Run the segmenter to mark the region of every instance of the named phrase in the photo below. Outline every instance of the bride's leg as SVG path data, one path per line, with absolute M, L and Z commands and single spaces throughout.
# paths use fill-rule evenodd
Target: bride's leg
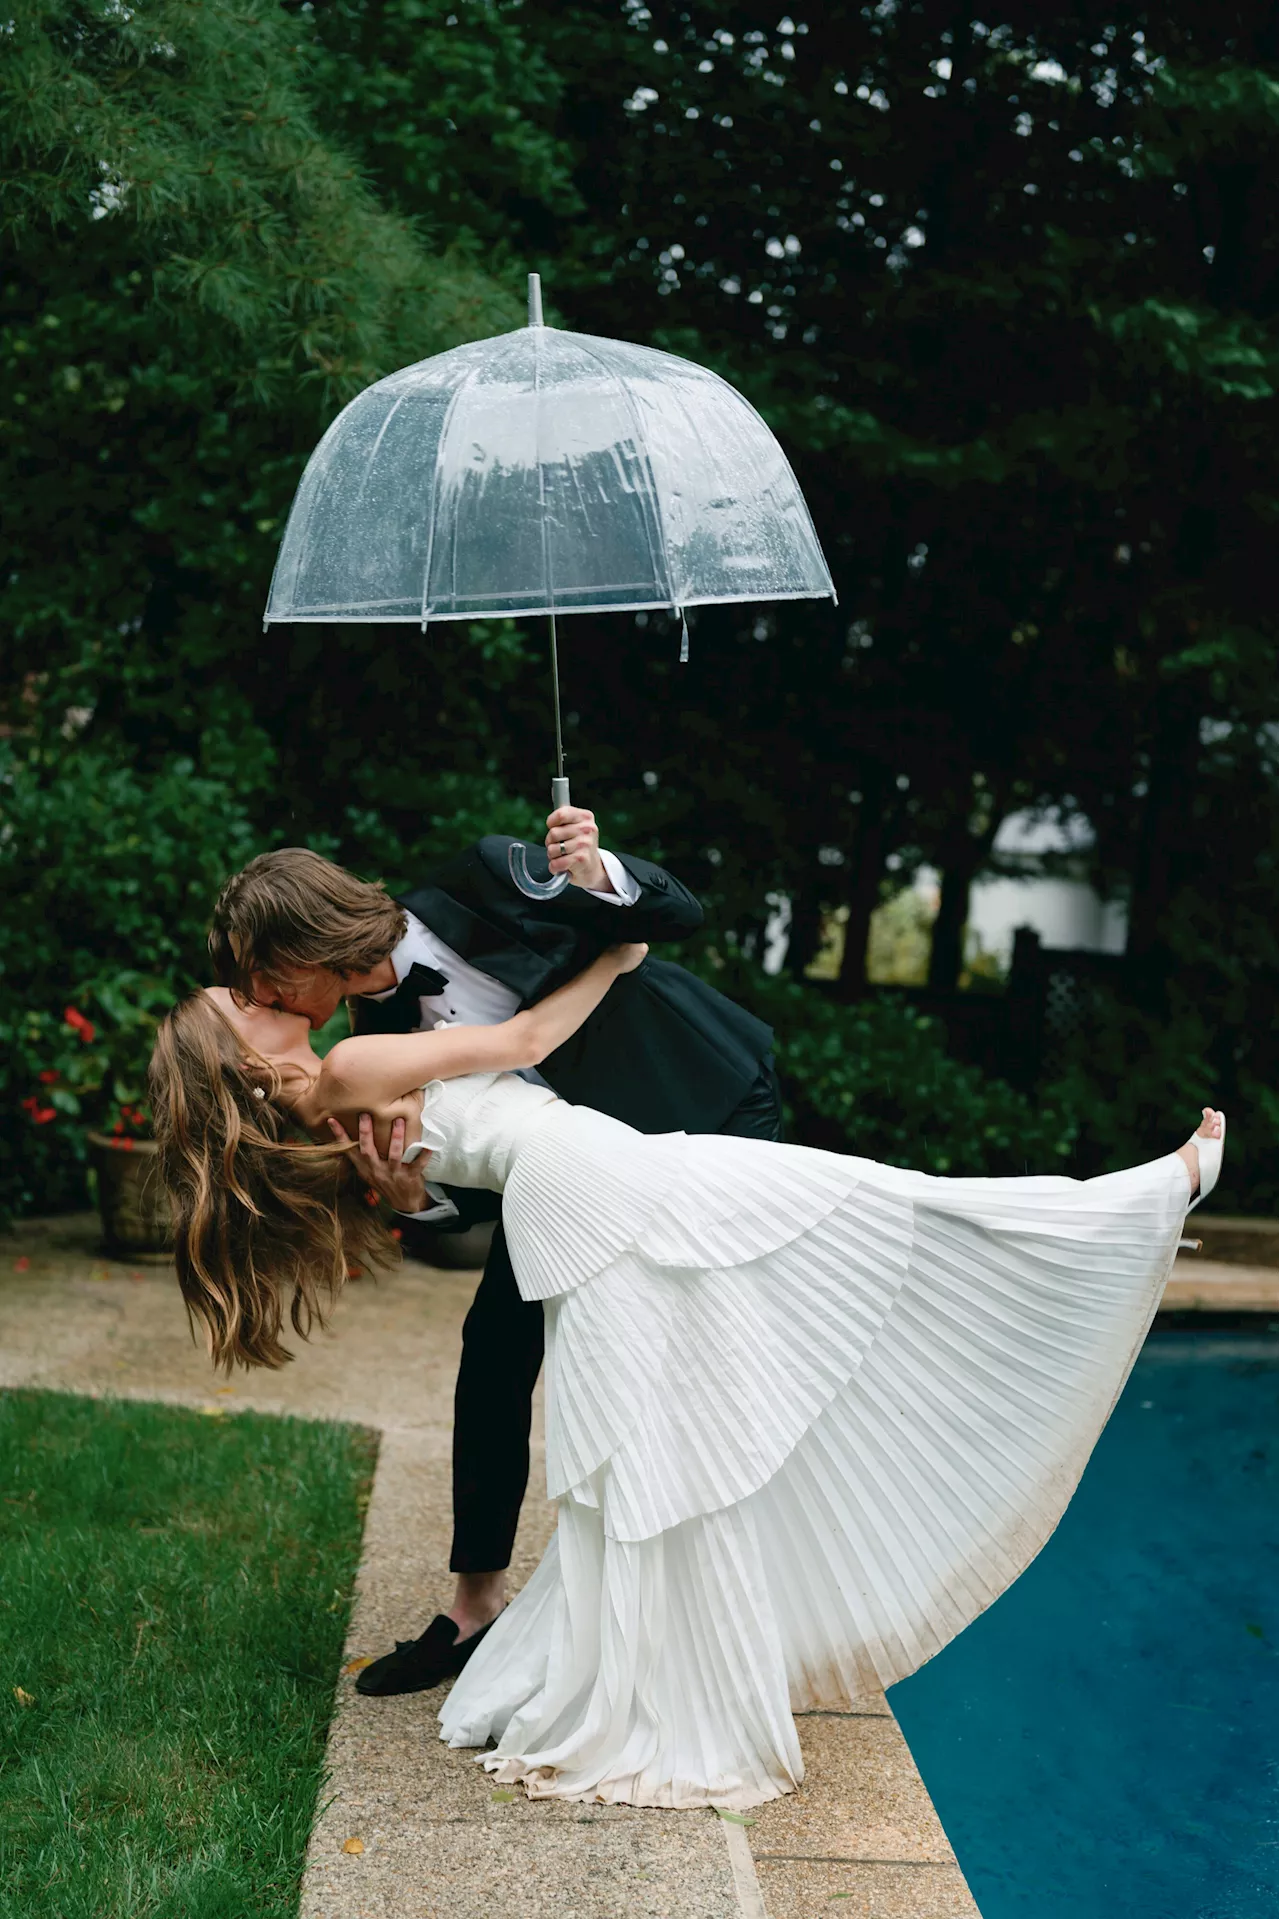
M 1189 1142 L 1176 1150 L 1187 1169 L 1190 1186 L 1190 1197 L 1194 1199 L 1199 1189 L 1200 1172 L 1198 1155 L 1194 1146 Z M 1207 1106 L 1202 1109 L 1202 1122 L 1196 1130 L 1199 1136 L 1205 1138 L 1216 1138 L 1222 1135 L 1222 1114 Z

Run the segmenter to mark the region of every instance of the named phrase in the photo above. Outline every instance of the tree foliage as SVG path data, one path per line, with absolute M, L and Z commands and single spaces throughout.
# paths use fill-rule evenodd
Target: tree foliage
M 8 898 L 0 1034 L 7 1043 L 5 1118 L 17 1197 L 32 1197 L 33 1142 L 16 1103 L 30 1064 L 17 1038 L 29 1011 L 60 1017 L 65 998 L 110 967 L 140 965 L 176 980 L 199 977 L 202 927 L 218 880 L 283 825 L 271 704 L 253 698 L 261 662 L 259 621 L 276 542 L 302 464 L 335 406 L 403 362 L 516 323 L 522 308 L 486 270 L 377 197 L 354 156 L 330 137 L 312 27 L 257 0 L 147 0 L 143 6 L 30 3 L 17 8 L 0 72 L 4 278 L 0 315 L 6 508 L 0 587 L 9 758 L 0 862 Z M 274 664 L 288 708 L 300 706 L 299 671 L 286 652 Z M 39 1157 L 34 1166 L 47 1198 L 63 1190 Z
M 574 319 L 604 333 L 631 330 L 713 361 L 748 390 L 792 450 L 841 591 L 838 616 L 807 607 L 716 620 L 682 689 L 683 728 L 663 701 L 636 702 L 655 722 L 637 741 L 651 765 L 705 764 L 708 725 L 723 748 L 695 808 L 710 845 L 735 845 L 743 891 L 756 886 L 763 851 L 772 882 L 829 894 L 834 873 L 853 879 L 864 831 L 965 876 L 1009 805 L 1076 799 L 1096 823 L 1101 870 L 1131 868 L 1147 795 L 1135 792 L 1178 680 L 1193 677 L 1195 713 L 1254 732 L 1270 712 L 1270 339 L 1274 254 L 1269 218 L 1272 83 L 1254 67 L 1247 21 L 1215 9 L 1019 8 L 994 32 L 940 5 L 829 7 L 807 24 L 758 8 L 629 7 L 625 23 L 596 7 L 541 15 L 563 71 L 595 233 L 575 247 L 563 296 Z M 785 802 L 750 808 L 761 765 L 775 766 Z M 762 834 L 735 831 L 739 804 L 752 819 Z
M 1015 6 L 990 27 L 934 0 L 888 0 L 781 19 L 765 8 L 539 0 L 17 0 L 0 70 L 0 356 L 5 372 L 0 691 L 11 749 L 0 870 L 25 924 L 5 948 L 0 1024 L 33 1005 L 57 1016 L 68 971 L 87 981 L 102 962 L 191 978 L 214 879 L 256 845 L 304 839 L 396 883 L 480 828 L 532 829 L 550 765 L 543 635 L 499 622 L 434 629 L 428 653 L 404 628 L 259 628 L 275 548 L 302 462 L 340 402 L 392 366 L 521 323 L 523 271 L 541 269 L 552 318 L 683 352 L 726 373 L 770 419 L 796 466 L 836 578 L 841 604 L 702 610 L 686 668 L 663 616 L 562 623 L 570 771 L 616 840 L 667 858 L 708 901 L 720 956 L 756 951 L 771 892 L 792 899 L 796 967 L 813 951 L 823 908 L 849 908 L 845 992 L 857 998 L 866 925 L 893 857 L 900 878 L 926 859 L 944 874 L 933 984 L 954 980 L 970 885 L 1012 807 L 1088 813 L 1097 884 L 1131 892 L 1131 964 L 1107 1043 L 1073 1069 L 1071 1099 L 1114 1120 L 1090 1135 L 1097 1160 L 1144 1157 L 1162 1100 L 1236 1102 L 1237 1199 L 1267 1200 L 1265 1105 L 1273 1014 L 1271 449 L 1272 77 L 1268 22 L 1245 7 Z M 853 1011 L 829 1010 L 847 1046 L 883 1055 Z

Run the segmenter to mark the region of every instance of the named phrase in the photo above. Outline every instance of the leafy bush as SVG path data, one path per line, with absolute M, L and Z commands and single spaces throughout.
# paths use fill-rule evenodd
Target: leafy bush
M 29 1008 L 18 1021 L 13 1063 L 15 1078 L 24 1065 L 34 1090 L 19 1102 L 34 1126 L 61 1125 L 78 1155 L 82 1130 L 89 1126 L 127 1146 L 150 1133 L 146 1074 L 158 1023 L 174 997 L 170 984 L 132 971 L 82 989 L 59 1017 L 43 1008 Z
M 241 796 L 226 779 L 200 773 L 190 759 L 174 758 L 149 773 L 120 763 L 105 747 L 78 747 L 59 740 L 56 749 L 31 742 L 0 743 L 0 891 L 14 906 L 0 925 L 0 1214 L 83 1204 L 83 1124 L 115 1124 L 121 1104 L 139 1107 L 150 1032 L 162 1006 L 208 974 L 204 943 L 210 905 L 224 876 L 261 849 Z M 68 1007 L 83 1024 L 67 1023 Z
M 706 977 L 735 994 L 775 1027 L 777 1065 L 789 1108 L 790 1135 L 797 1140 L 943 1176 L 1001 1176 L 1069 1171 L 1080 1126 L 1070 1105 L 1058 1099 L 1032 1101 L 1006 1084 L 948 1056 L 942 1025 L 896 1000 L 873 998 L 845 1005 L 785 977 L 771 978 L 744 968 L 707 969 Z
M 1109 1171 L 1155 1157 L 1181 1143 L 1196 1124 L 1203 1104 L 1222 1105 L 1228 1112 L 1228 1143 L 1221 1180 L 1212 1198 L 1212 1211 L 1266 1214 L 1275 1211 L 1275 1147 L 1278 1113 L 1268 1032 L 1260 1031 L 1258 1057 L 1223 1057 L 1223 1040 L 1231 1031 L 1198 1008 L 1188 993 L 1173 987 L 1169 1012 L 1156 1016 L 1099 992 L 1087 1042 L 1077 1046 L 1064 1071 L 1044 1089 L 1048 1099 L 1080 1115 L 1082 1155 L 1092 1170 Z

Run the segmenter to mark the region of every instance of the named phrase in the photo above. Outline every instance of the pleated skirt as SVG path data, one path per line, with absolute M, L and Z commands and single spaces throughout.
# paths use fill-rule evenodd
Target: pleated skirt
M 742 1810 L 792 1790 L 803 1777 L 794 1711 L 857 1708 L 920 1667 L 997 1598 L 1038 1553 L 1058 1523 L 1142 1345 L 1172 1266 L 1190 1192 L 1177 1154 L 1101 1178 L 942 1179 L 806 1148 L 724 1137 L 643 1136 L 587 1109 L 558 1105 L 522 1144 L 503 1199 L 507 1239 L 522 1294 L 545 1302 L 548 1495 L 558 1503 L 557 1532 L 535 1576 L 502 1614 L 457 1681 L 441 1714 L 441 1736 L 455 1747 L 485 1747 L 484 1765 L 532 1796 Z

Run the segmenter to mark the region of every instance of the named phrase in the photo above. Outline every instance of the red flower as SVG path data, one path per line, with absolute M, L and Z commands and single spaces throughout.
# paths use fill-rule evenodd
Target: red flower
M 364 1196 L 367 1204 L 371 1207 L 376 1207 L 379 1203 L 379 1196 L 376 1190 L 372 1188 L 367 1188 Z
M 398 1228 L 392 1228 L 389 1235 L 396 1241 L 402 1240 L 402 1230 Z
M 83 1043 L 92 1043 L 96 1036 L 96 1030 L 93 1024 L 76 1009 L 69 1006 L 64 1011 L 64 1021 L 78 1032 Z
M 35 1124 L 45 1124 L 57 1118 L 55 1108 L 41 1106 L 37 1096 L 30 1096 L 21 1102 L 22 1109 L 27 1111 Z
M 39 1072 L 38 1079 L 41 1083 L 50 1084 L 57 1083 L 60 1078 L 60 1074 L 56 1071 L 51 1069 L 46 1069 Z
M 133 1151 L 135 1144 L 133 1139 L 129 1137 L 124 1137 L 115 1142 L 120 1149 L 126 1151 Z

